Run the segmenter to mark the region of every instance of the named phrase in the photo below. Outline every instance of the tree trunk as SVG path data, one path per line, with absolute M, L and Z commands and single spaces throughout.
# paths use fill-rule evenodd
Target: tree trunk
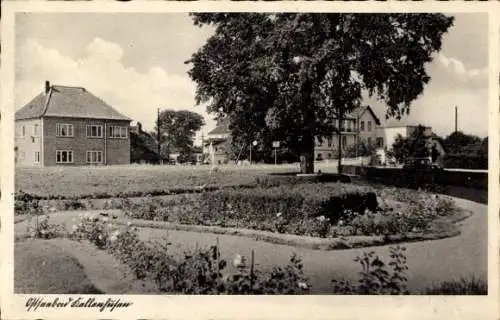
M 338 147 L 339 145 L 338 152 L 338 174 L 341 174 L 342 172 L 342 136 L 342 131 L 341 126 L 340 124 L 339 136 L 339 140 Z
M 314 173 L 314 152 L 315 140 L 314 136 L 309 136 L 303 140 L 302 153 L 301 151 L 300 162 L 300 170 L 302 174 L 310 174 Z

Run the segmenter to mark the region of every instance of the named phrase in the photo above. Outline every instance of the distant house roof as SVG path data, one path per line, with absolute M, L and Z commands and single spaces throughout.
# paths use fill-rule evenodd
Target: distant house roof
M 221 138 L 208 138 L 204 140 L 203 143 L 206 146 L 212 144 L 213 146 L 221 144 L 227 141 L 227 139 Z
M 353 111 L 350 115 L 350 116 L 355 117 L 357 118 L 362 116 L 365 112 L 369 112 L 371 113 L 373 118 L 374 118 L 377 125 L 380 125 L 380 120 L 376 115 L 373 110 L 370 106 L 364 106 L 362 107 L 357 109 Z
M 111 120 L 123 120 L 130 121 L 133 120 L 123 115 L 84 88 L 80 87 L 74 87 L 53 85 L 48 88 L 48 93 L 42 92 L 22 108 L 15 113 L 15 120 L 38 118 L 45 116 L 65 117 L 86 118 L 106 119 Z
M 229 129 L 229 125 L 225 123 L 217 126 L 215 128 L 208 132 L 208 135 L 213 135 L 228 134 L 232 132 Z
M 386 120 L 383 126 L 387 128 L 406 127 L 418 127 L 420 124 L 413 121 L 407 119 L 407 118 L 403 118 L 399 120 L 397 119 L 392 119 Z M 427 128 L 431 128 L 432 127 L 426 126 L 423 127 Z

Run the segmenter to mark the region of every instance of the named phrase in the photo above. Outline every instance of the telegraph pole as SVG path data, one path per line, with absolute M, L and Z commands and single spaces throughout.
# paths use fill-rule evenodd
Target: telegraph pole
M 458 109 L 456 105 L 455 107 L 455 133 L 459 132 L 458 131 Z
M 161 163 L 161 151 L 160 134 L 160 108 L 157 108 L 157 119 L 156 123 L 157 127 L 157 148 L 158 158 L 158 162 Z

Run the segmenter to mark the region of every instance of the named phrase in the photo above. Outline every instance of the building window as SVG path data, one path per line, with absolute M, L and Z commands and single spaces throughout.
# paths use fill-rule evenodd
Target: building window
M 33 135 L 34 137 L 38 137 L 39 135 L 39 124 L 34 124 L 33 131 Z
M 368 131 L 372 131 L 372 122 L 370 121 L 368 121 Z
M 73 163 L 73 151 L 67 150 L 57 150 L 56 153 L 56 163 Z
M 36 163 L 40 163 L 40 152 L 36 151 L 38 152 L 35 152 L 34 162 Z
M 103 136 L 103 126 L 101 125 L 87 125 L 87 137 L 98 138 L 102 138 Z
M 345 149 L 347 144 L 347 136 L 342 136 L 342 145 L 343 149 Z
M 87 151 L 87 163 L 95 164 L 100 163 L 104 162 L 103 161 L 102 151 Z
M 365 129 L 365 123 L 366 122 L 362 121 L 360 123 L 360 131 L 364 131 Z
M 57 123 L 56 126 L 56 135 L 59 137 L 73 137 L 74 132 L 72 124 L 61 124 Z
M 26 132 L 25 125 L 22 125 L 22 137 L 24 138 L 26 136 Z
M 384 145 L 383 138 L 379 137 L 375 140 L 377 140 L 377 143 L 378 147 L 383 147 Z
M 328 147 L 332 147 L 332 141 L 333 143 L 332 139 L 333 141 L 332 137 L 328 137 L 328 142 L 327 140 L 328 146 Z
M 127 138 L 127 127 L 117 126 L 111 126 L 110 129 L 110 135 L 108 135 L 112 138 Z

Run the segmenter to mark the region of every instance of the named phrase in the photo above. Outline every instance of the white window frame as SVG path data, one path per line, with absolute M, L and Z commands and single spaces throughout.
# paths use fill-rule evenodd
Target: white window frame
M 74 163 L 74 154 L 72 150 L 56 150 L 56 164 L 63 164 Z M 62 161 L 62 153 L 65 152 L 67 153 L 67 161 Z M 60 157 L 61 161 L 58 161 L 58 157 L 59 153 L 61 155 Z M 70 157 L 71 159 L 69 160 Z M 71 154 L 71 157 L 70 156 Z
M 36 163 L 40 163 L 40 153 L 39 151 L 35 151 L 34 156 L 34 162 Z
M 367 131 L 371 132 L 372 130 L 372 122 L 370 121 L 368 121 L 368 130 Z
M 26 137 L 26 129 L 25 125 L 22 125 L 21 132 L 21 137 L 24 138 Z
M 103 152 L 99 150 L 90 150 L 86 152 L 86 162 L 89 164 L 102 164 L 103 162 Z M 95 160 L 92 159 L 92 154 L 96 155 L 95 156 L 94 158 Z M 98 160 L 98 155 L 100 155 L 100 160 Z M 89 159 L 89 153 L 90 155 L 90 162 Z
M 364 133 L 365 129 L 365 121 L 361 121 L 360 124 L 360 131 L 363 131 Z
M 87 125 L 86 128 L 86 136 L 89 138 L 103 138 L 103 125 Z M 97 128 L 96 131 L 97 135 L 92 135 L 92 129 L 93 127 Z M 90 130 L 90 135 L 89 132 L 89 128 Z
M 74 137 L 74 128 L 73 124 L 61 123 L 57 123 L 56 126 L 56 136 L 59 137 Z M 66 135 L 62 135 L 62 128 L 66 128 L 67 133 Z
M 110 126 L 110 133 L 109 138 L 120 139 L 127 139 L 128 137 L 128 130 L 126 126 Z M 116 132 L 119 132 L 119 135 L 116 135 Z

